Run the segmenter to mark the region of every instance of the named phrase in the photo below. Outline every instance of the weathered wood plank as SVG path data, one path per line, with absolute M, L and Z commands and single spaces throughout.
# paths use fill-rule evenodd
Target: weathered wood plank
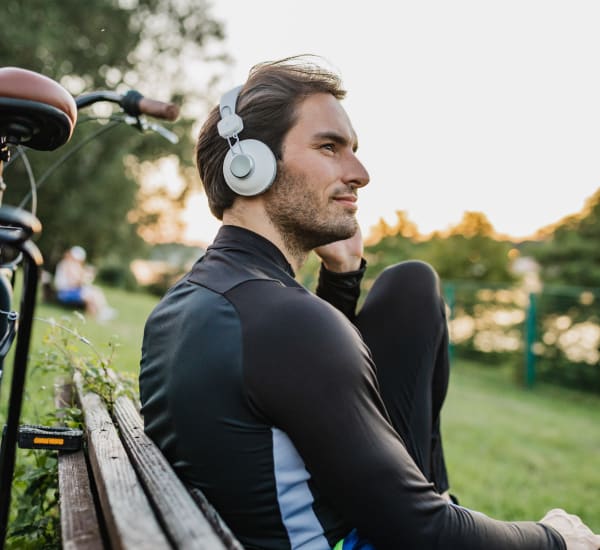
M 113 412 L 126 448 L 137 472 L 163 520 L 163 524 L 176 548 L 181 549 L 232 550 L 243 550 L 239 543 L 235 546 L 226 545 L 219 538 L 161 452 L 144 432 L 143 422 L 132 401 L 125 397 L 119 397 L 116 401 Z
M 76 375 L 75 382 L 81 406 L 84 413 L 88 444 L 88 452 L 111 546 L 116 549 L 135 550 L 168 549 L 172 548 L 158 523 L 129 459 L 108 412 L 100 397 L 93 393 L 86 393 L 83 388 L 81 377 Z
M 70 453 L 59 452 L 58 467 L 60 498 L 61 535 L 63 548 L 67 550 L 100 550 L 104 548 L 101 536 L 94 503 L 90 487 L 87 466 L 83 450 Z
M 67 550 L 100 550 L 104 548 L 89 479 L 89 474 L 83 449 L 75 452 L 59 452 L 58 459 L 58 475 L 59 479 L 61 534 L 63 548 Z M 71 406 L 71 383 L 61 383 L 55 386 L 55 404 L 57 408 Z

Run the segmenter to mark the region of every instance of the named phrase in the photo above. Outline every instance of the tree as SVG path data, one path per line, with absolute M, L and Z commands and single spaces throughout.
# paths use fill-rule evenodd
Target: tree
M 566 218 L 556 226 L 551 236 L 541 243 L 530 243 L 527 248 L 527 252 L 536 258 L 541 267 L 541 275 L 544 282 L 549 283 L 589 287 L 600 287 L 600 248 L 598 244 L 600 240 L 600 188 L 587 201 L 581 212 Z
M 515 278 L 510 269 L 510 260 L 508 254 L 512 247 L 510 242 L 496 240 L 496 234 L 492 225 L 483 213 L 466 211 L 459 223 L 449 229 L 446 238 L 438 234 L 434 234 L 428 243 L 426 258 L 436 269 L 443 280 L 467 280 L 496 283 L 512 282 Z
M 109 136 L 94 140 L 72 159 L 63 164 L 39 190 L 37 214 L 45 227 L 38 243 L 50 267 L 56 262 L 65 248 L 76 243 L 85 245 L 92 259 L 109 256 L 128 257 L 142 244 L 137 230 L 140 223 L 154 223 L 171 212 L 162 207 L 160 212 L 131 214 L 137 207 L 140 182 L 135 178 L 136 170 L 125 170 L 124 159 L 128 154 L 131 166 L 166 155 L 177 155 L 184 178 L 193 162 L 192 157 L 190 105 L 204 110 L 212 88 L 218 79 L 218 72 L 227 58 L 219 49 L 223 36 L 222 24 L 211 18 L 206 0 L 105 0 L 48 2 L 44 0 L 3 0 L 3 15 L 0 19 L 0 66 L 17 66 L 39 72 L 58 81 L 74 95 L 97 89 L 127 90 L 133 87 L 145 95 L 165 100 L 185 100 L 182 119 L 171 128 L 180 136 L 180 143 L 176 148 L 155 135 L 142 135 L 124 126 L 110 132 Z M 10 183 L 3 202 L 17 206 L 30 189 L 23 165 L 17 161 L 7 171 L 4 178 Z M 60 150 L 53 154 L 33 152 L 29 157 L 38 176 L 62 154 Z M 64 146 L 65 150 L 97 129 L 93 123 L 77 125 L 71 144 Z M 191 185 L 187 184 L 181 188 L 170 204 L 180 205 Z
M 483 237 L 493 237 L 495 233 L 493 226 L 484 213 L 473 211 L 465 211 L 462 218 L 458 224 L 449 229 L 449 235 L 461 235 L 466 238 Z
M 460 222 L 446 233 L 434 233 L 425 240 L 419 235 L 414 224 L 408 220 L 404 212 L 398 212 L 398 222 L 395 227 L 390 226 L 383 219 L 375 229 L 385 236 L 375 243 L 367 246 L 365 252 L 369 265 L 367 273 L 367 287 L 384 267 L 409 259 L 416 259 L 428 262 L 435 268 L 443 281 L 464 280 L 492 283 L 509 283 L 514 281 L 515 277 L 510 270 L 509 252 L 512 248 L 512 243 L 498 240 L 492 225 L 483 213 L 475 212 L 465 212 Z
M 598 364 L 599 348 L 593 337 L 598 330 L 600 290 L 600 196 L 599 188 L 586 202 L 581 212 L 565 218 L 547 231 L 548 235 L 542 242 L 531 242 L 524 246 L 524 252 L 534 257 L 541 267 L 540 275 L 544 283 L 544 291 L 537 299 L 537 324 L 540 337 L 537 343 L 536 374 L 540 379 L 549 379 L 568 386 L 597 391 L 600 387 L 600 380 Z
M 407 212 L 402 210 L 396 210 L 396 225 L 389 225 L 384 218 L 380 218 L 375 226 L 371 227 L 369 234 L 365 240 L 368 245 L 376 245 L 382 239 L 399 235 L 406 238 L 412 239 L 416 239 L 420 237 L 417 225 L 409 219 Z

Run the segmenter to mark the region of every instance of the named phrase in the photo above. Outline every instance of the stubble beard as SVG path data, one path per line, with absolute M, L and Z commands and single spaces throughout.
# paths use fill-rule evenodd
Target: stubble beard
M 320 198 L 317 192 L 307 185 L 306 176 L 292 172 L 288 170 L 280 169 L 277 179 L 265 196 L 265 210 L 270 220 L 280 233 L 283 239 L 284 244 L 289 253 L 303 262 L 307 254 L 313 249 L 333 242 L 350 238 L 356 233 L 358 226 L 354 213 L 343 209 L 331 200 L 324 207 L 320 202 Z

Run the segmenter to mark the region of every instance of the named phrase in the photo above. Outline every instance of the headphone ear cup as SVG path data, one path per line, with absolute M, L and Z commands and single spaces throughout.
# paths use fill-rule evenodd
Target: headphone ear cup
M 264 192 L 270 187 L 274 180 L 276 175 L 277 165 L 276 158 L 271 150 L 267 145 L 260 141 L 252 139 L 239 141 L 239 147 L 241 152 L 234 155 L 231 149 L 228 151 L 223 164 L 223 173 L 226 182 L 231 189 L 238 194 L 244 196 L 253 196 L 258 195 Z M 242 156 L 248 157 L 249 161 L 247 164 L 251 166 L 248 174 L 243 177 L 239 177 L 234 174 L 232 170 L 232 162 L 234 158 Z

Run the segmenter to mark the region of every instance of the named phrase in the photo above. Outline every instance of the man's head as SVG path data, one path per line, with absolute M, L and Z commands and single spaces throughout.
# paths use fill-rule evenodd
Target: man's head
M 282 147 L 283 139 L 296 121 L 298 105 L 306 98 L 317 93 L 327 93 L 339 100 L 346 94 L 338 75 L 318 65 L 304 57 L 296 57 L 273 62 L 262 63 L 253 67 L 247 80 L 237 100 L 236 112 L 244 122 L 244 129 L 240 135 L 240 139 L 255 139 L 263 142 L 271 149 L 278 161 L 282 160 Z M 200 133 L 196 149 L 199 172 L 208 200 L 211 211 L 218 219 L 222 219 L 224 209 L 230 208 L 238 195 L 227 186 L 223 174 L 223 161 L 229 149 L 228 142 L 218 134 L 217 127 L 220 117 L 219 108 L 215 107 L 211 112 Z
M 83 263 L 85 260 L 87 255 L 85 249 L 80 246 L 73 246 L 73 247 L 69 249 L 69 253 L 72 258 L 77 261 Z
M 357 143 L 356 134 L 339 100 L 346 96 L 338 76 L 314 64 L 300 64 L 298 58 L 255 66 L 242 90 L 235 109 L 245 127 L 238 137 L 242 140 L 255 139 L 263 142 L 272 150 L 277 160 L 277 176 L 271 187 L 257 197 L 247 199 L 236 194 L 228 187 L 223 174 L 223 160 L 230 147 L 226 139 L 219 135 L 216 127 L 221 117 L 218 109 L 213 110 L 200 135 L 197 151 L 199 169 L 212 212 L 221 220 L 225 211 L 227 222 L 242 225 L 279 242 L 298 259 L 316 247 L 353 236 L 358 227 L 356 219 L 356 189 L 368 184 L 368 174 L 356 156 Z

